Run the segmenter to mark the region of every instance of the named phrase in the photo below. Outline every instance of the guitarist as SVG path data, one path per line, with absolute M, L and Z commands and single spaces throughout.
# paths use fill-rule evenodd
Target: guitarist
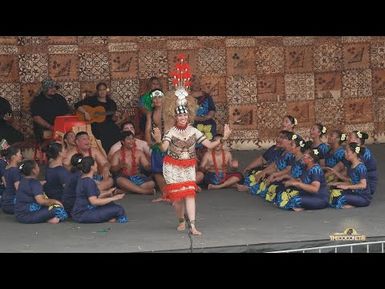
M 9 145 L 10 144 L 11 145 L 17 142 L 20 142 L 24 140 L 24 138 L 23 134 L 14 128 L 9 122 L 11 121 L 12 117 L 12 110 L 10 104 L 8 100 L 2 97 L 0 97 L 0 140 L 2 139 L 6 139 Z
M 108 152 L 113 144 L 120 140 L 120 132 L 119 127 L 115 124 L 115 120 L 114 116 L 117 109 L 115 101 L 108 95 L 107 84 L 103 82 L 101 82 L 96 85 L 96 94 L 92 96 L 86 98 L 76 103 L 75 107 L 79 112 L 84 114 L 85 120 L 91 120 L 91 116 L 88 113 L 83 106 L 87 105 L 93 107 L 102 106 L 107 113 L 104 121 L 100 123 L 95 122 L 91 124 L 92 132 L 95 137 L 100 140 L 105 151 Z

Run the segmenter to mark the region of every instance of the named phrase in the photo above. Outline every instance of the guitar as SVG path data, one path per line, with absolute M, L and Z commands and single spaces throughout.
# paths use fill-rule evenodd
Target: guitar
M 99 106 L 93 107 L 87 105 L 83 105 L 82 108 L 90 115 L 91 119 L 89 120 L 85 120 L 85 118 L 84 113 L 77 111 L 76 114 L 78 117 L 80 121 L 84 121 L 88 124 L 93 123 L 101 123 L 105 121 L 107 115 L 112 115 L 116 112 L 114 111 L 106 111 L 104 107 L 103 106 Z

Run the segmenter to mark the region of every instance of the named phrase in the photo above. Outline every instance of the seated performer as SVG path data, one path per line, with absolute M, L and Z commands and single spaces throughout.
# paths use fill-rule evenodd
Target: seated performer
M 146 141 L 141 140 L 135 137 L 135 139 L 135 143 L 136 149 L 141 151 L 145 154 L 146 158 L 150 161 L 151 159 L 151 155 L 150 148 Z M 135 136 L 135 129 L 134 124 L 130 121 L 128 121 L 121 124 L 121 130 L 122 132 L 127 131 L 131 131 L 133 134 Z M 108 158 L 110 161 L 112 157 L 115 152 L 119 150 L 122 146 L 122 143 L 123 142 L 119 141 L 113 145 L 110 150 L 108 154 Z
M 318 149 L 307 149 L 304 154 L 303 161 L 306 166 L 306 170 L 301 175 L 299 179 L 292 178 L 284 183 L 286 188 L 281 194 L 279 207 L 296 211 L 311 210 L 327 208 L 328 207 L 329 191 L 324 174 L 318 163 L 320 153 Z
M 344 180 L 341 182 L 333 182 L 329 184 L 331 187 L 330 205 L 335 208 L 349 208 L 369 206 L 372 198 L 368 181 L 367 168 L 361 159 L 365 152 L 365 148 L 356 143 L 349 143 L 345 149 L 345 159 L 350 162 L 350 166 L 348 168 L 348 172 L 347 176 L 341 174 L 335 171 L 333 171 L 339 179 Z
M 24 160 L 19 168 L 24 177 L 20 181 L 16 194 L 15 215 L 17 220 L 22 223 L 39 223 L 46 222 L 56 224 L 68 218 L 68 216 L 62 204 L 59 200 L 48 198 L 43 191 L 43 188 L 40 182 L 37 178 L 40 171 L 39 167 L 34 160 Z
M 114 172 L 119 172 L 116 181 L 119 187 L 125 191 L 128 191 L 141 194 L 153 194 L 154 192 L 155 183 L 149 178 L 139 173 L 139 166 L 141 166 L 145 169 L 150 170 L 150 164 L 143 152 L 136 148 L 136 140 L 133 135 L 132 131 L 126 131 L 121 133 L 121 141 L 123 145 L 112 157 L 111 164 L 111 170 Z
M 114 202 L 123 198 L 125 194 L 113 194 L 114 188 L 107 193 L 101 194 L 97 186 L 95 181 L 92 177 L 97 171 L 97 167 L 96 163 L 92 157 L 88 156 L 81 159 L 79 166 L 82 172 L 82 175 L 77 184 L 76 191 L 76 200 L 72 212 L 72 217 L 74 221 L 81 223 L 92 223 L 111 222 L 126 223 L 128 220 L 123 207 L 114 203 Z
M 87 132 L 82 131 L 77 133 L 75 137 L 76 149 L 68 152 L 66 158 L 63 162 L 67 168 L 71 166 L 70 161 L 73 155 L 80 152 L 84 156 L 89 156 L 93 157 L 96 161 L 98 170 L 98 174 L 94 176 L 94 177 L 98 184 L 98 187 L 101 191 L 109 189 L 113 186 L 113 180 L 110 173 L 110 164 L 104 154 L 98 149 L 94 147 L 91 147 L 91 144 L 89 136 Z
M 238 161 L 233 159 L 231 153 L 223 148 L 223 144 L 222 143 L 213 149 L 208 151 L 204 154 L 200 165 L 201 169 L 204 173 L 204 183 L 208 185 L 208 189 L 219 189 L 233 186 L 238 183 L 242 179 L 242 175 L 238 172 L 230 172 L 229 169 L 238 169 Z M 219 140 L 223 138 L 223 135 L 217 134 L 213 140 Z

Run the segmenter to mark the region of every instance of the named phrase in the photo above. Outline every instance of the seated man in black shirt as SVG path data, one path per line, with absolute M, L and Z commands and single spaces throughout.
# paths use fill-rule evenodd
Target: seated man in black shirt
M 40 143 L 44 141 L 44 139 L 50 138 L 49 136 L 50 132 L 52 133 L 54 122 L 56 117 L 59 116 L 70 114 L 70 108 L 65 98 L 61 95 L 57 93 L 57 89 L 60 88 L 59 84 L 51 79 L 47 79 L 42 81 L 42 86 L 39 93 L 34 98 L 31 103 L 31 107 L 30 109 L 33 117 L 34 133 L 37 141 Z
M 9 121 L 10 122 L 12 118 L 12 110 L 10 104 L 8 100 L 2 97 L 0 97 L 0 139 L 6 139 L 9 145 L 10 144 L 11 145 L 17 142 L 20 142 L 24 140 L 24 138 L 23 134 L 10 125 Z

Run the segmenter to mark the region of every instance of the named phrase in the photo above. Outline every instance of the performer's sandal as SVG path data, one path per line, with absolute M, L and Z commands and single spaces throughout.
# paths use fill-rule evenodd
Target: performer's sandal
M 177 231 L 184 231 L 186 228 L 186 223 L 184 218 L 179 218 L 179 224 L 177 228 Z
M 191 228 L 190 226 L 189 232 L 193 235 L 202 235 L 202 233 L 197 230 L 195 226 L 195 220 L 190 220 Z

